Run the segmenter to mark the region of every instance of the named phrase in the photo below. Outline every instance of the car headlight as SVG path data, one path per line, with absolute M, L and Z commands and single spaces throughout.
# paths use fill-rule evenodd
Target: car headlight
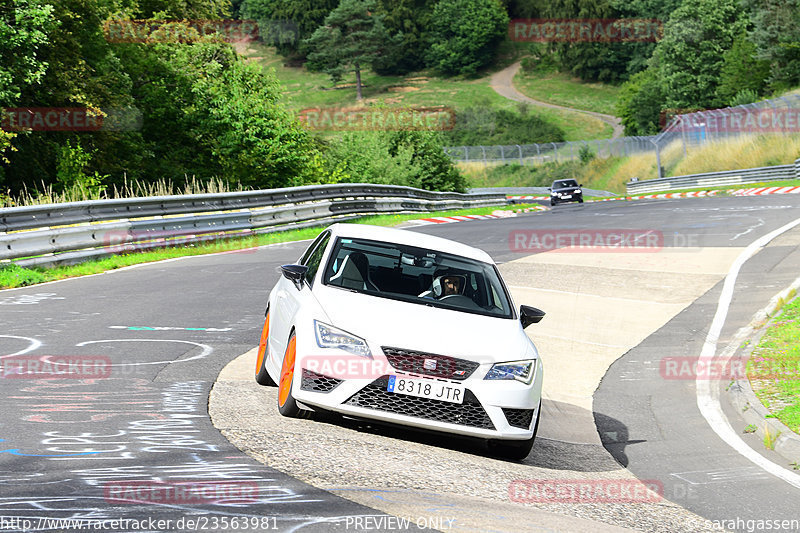
M 314 322 L 317 342 L 318 346 L 322 348 L 327 348 L 340 349 L 364 357 L 371 358 L 372 355 L 365 340 L 334 327 L 315 320 Z
M 582 194 L 582 190 L 580 189 L 578 189 L 573 192 L 576 194 Z
M 516 380 L 526 384 L 530 384 L 535 374 L 536 360 L 525 360 L 494 364 L 485 377 L 484 380 Z

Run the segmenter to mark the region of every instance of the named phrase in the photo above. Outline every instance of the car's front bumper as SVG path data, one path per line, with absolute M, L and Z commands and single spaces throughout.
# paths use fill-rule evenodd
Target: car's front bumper
M 537 359 L 536 375 L 530 386 L 514 380 L 483 380 L 491 365 L 482 365 L 466 380 L 443 380 L 439 378 L 426 378 L 398 371 L 393 375 L 450 382 L 463 385 L 467 391 L 461 404 L 394 393 L 386 390 L 386 375 L 354 379 L 346 379 L 342 376 L 305 373 L 306 379 L 304 383 L 302 370 L 297 369 L 292 393 L 296 400 L 311 407 L 316 407 L 360 418 L 372 419 L 424 429 L 475 437 L 511 440 L 525 440 L 531 438 L 539 412 L 543 371 L 541 361 Z

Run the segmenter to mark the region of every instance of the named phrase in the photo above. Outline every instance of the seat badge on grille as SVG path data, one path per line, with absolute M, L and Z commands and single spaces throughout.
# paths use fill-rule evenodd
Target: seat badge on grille
M 437 361 L 434 359 L 430 359 L 426 358 L 423 362 L 423 368 L 427 370 L 436 370 L 437 366 Z

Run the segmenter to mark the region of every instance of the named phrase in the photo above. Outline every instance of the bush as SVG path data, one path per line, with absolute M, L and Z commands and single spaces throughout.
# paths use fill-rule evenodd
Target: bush
M 569 161 L 526 166 L 516 164 L 506 164 L 487 167 L 469 178 L 470 187 L 549 187 L 554 180 L 575 178 L 581 174 L 583 164 L 577 161 Z
M 436 191 L 451 191 L 462 192 L 466 190 L 465 181 L 454 166 L 452 161 L 444 152 L 440 134 L 431 132 L 409 131 L 397 131 L 393 132 L 369 132 L 349 133 L 332 142 L 328 151 L 330 167 L 337 169 L 339 182 L 362 183 L 374 183 L 407 186 Z
M 506 110 L 493 110 L 486 105 L 463 109 L 457 113 L 456 125 L 452 130 L 445 132 L 445 138 L 447 143 L 452 146 L 499 145 L 507 145 L 552 142 L 562 142 L 565 138 L 564 131 L 557 126 L 548 122 L 536 115 L 530 113 L 528 108 L 520 105 L 517 112 Z

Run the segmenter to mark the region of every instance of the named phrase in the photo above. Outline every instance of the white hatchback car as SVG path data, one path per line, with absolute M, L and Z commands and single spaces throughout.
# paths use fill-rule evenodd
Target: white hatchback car
M 278 385 L 278 409 L 284 416 L 297 416 L 307 409 L 337 412 L 354 417 L 485 439 L 495 454 L 519 460 L 527 456 L 531 449 L 539 422 L 543 371 L 539 353 L 522 328 L 541 320 L 545 312 L 523 305 L 518 313 L 494 263 L 486 252 L 452 241 L 409 231 L 356 224 L 335 224 L 320 234 L 295 265 L 281 266 L 282 276 L 270 294 L 257 358 L 256 381 L 264 385 Z

